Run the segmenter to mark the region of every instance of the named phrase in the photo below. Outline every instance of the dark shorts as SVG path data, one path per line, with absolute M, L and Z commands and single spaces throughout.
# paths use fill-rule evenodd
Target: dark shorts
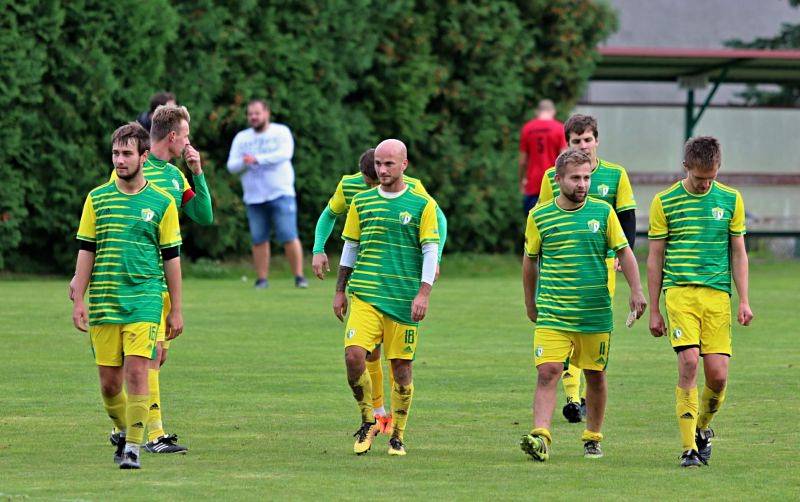
M 282 196 L 277 199 L 258 204 L 247 204 L 247 214 L 252 243 L 256 245 L 269 241 L 273 228 L 277 242 L 282 244 L 298 238 L 297 223 L 297 208 L 295 196 Z
M 526 218 L 530 211 L 536 204 L 539 198 L 539 194 L 532 195 L 523 195 L 523 207 Z

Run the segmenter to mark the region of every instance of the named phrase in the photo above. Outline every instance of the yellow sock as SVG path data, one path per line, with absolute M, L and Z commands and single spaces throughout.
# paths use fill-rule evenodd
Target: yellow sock
M 599 442 L 603 440 L 603 434 L 600 432 L 588 431 L 590 430 L 586 429 L 582 432 L 581 441 L 585 442 L 590 441 L 595 441 Z
M 568 402 L 572 402 L 579 403 L 580 374 L 582 370 L 571 364 L 568 369 L 563 372 L 562 377 L 562 382 L 565 394 Z
M 551 434 L 549 430 L 545 428 L 535 428 L 531 431 L 531 435 L 534 435 L 542 437 L 546 440 L 548 446 L 550 446 L 552 442 L 552 438 Z
M 150 394 L 149 399 L 149 407 L 147 424 L 148 434 L 148 441 L 153 441 L 164 435 L 162 420 L 159 379 L 160 370 L 156 369 L 148 369 L 148 382 Z
M 676 386 L 676 415 L 678 419 L 683 451 L 697 449 L 695 441 L 695 432 L 697 424 L 698 410 L 698 394 L 696 386 L 687 390 Z
M 369 374 L 371 382 L 372 396 L 372 405 L 375 410 L 384 406 L 384 400 L 383 393 L 384 389 L 382 364 L 380 359 L 373 361 L 367 361 L 366 364 Z
M 370 377 L 368 371 L 364 371 L 356 381 L 350 381 L 348 382 L 352 390 L 354 398 L 356 399 L 361 414 L 362 422 L 366 423 L 375 422 L 372 405 L 372 393 Z
M 123 389 L 120 393 L 112 397 L 102 396 L 105 408 L 109 417 L 112 421 L 116 430 L 119 431 L 124 431 L 126 428 L 126 407 L 127 397 L 125 392 Z
M 715 414 L 722 405 L 725 400 L 726 394 L 724 388 L 721 392 L 717 393 L 705 385 L 700 402 L 700 410 L 697 423 L 697 427 L 700 429 L 707 429 Z
M 148 411 L 149 395 L 138 395 L 132 394 L 128 396 L 126 411 L 126 420 L 128 425 L 127 429 L 126 438 L 126 442 L 136 445 L 143 443 L 145 425 L 148 415 Z
M 394 381 L 392 389 L 392 397 L 391 397 L 393 421 L 393 430 L 392 437 L 403 440 L 404 431 L 406 426 L 413 396 L 414 388 L 413 381 L 405 386 Z

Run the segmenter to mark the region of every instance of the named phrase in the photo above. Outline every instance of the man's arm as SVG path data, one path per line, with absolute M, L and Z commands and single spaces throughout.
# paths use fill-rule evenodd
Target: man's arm
M 617 215 L 624 233 L 630 249 L 634 249 L 634 246 L 636 234 L 636 218 L 634 209 L 617 212 Z
M 617 257 L 621 266 L 624 275 L 629 285 L 631 292 L 629 303 L 630 311 L 636 313 L 636 319 L 640 318 L 643 314 L 647 306 L 647 303 L 644 296 L 641 283 L 638 265 L 634 254 L 630 247 L 627 246 L 617 251 Z
M 182 282 L 180 258 L 177 252 L 177 248 L 167 248 L 162 251 L 164 271 L 170 298 L 170 303 L 171 307 L 166 319 L 167 324 L 166 329 L 166 339 L 170 340 L 180 335 L 183 330 L 182 305 Z M 173 253 L 169 250 L 175 250 Z
M 325 252 L 325 245 L 331 234 L 336 221 L 336 216 L 327 205 L 321 213 L 316 224 L 314 237 L 312 267 L 315 274 L 319 279 L 324 279 L 325 272 L 329 272 L 330 270 L 327 256 Z
M 421 279 L 419 290 L 412 303 L 411 310 L 411 317 L 413 322 L 418 322 L 424 319 L 428 309 L 430 293 L 435 280 L 438 264 L 438 243 L 434 242 L 429 242 L 422 245 L 423 261 Z
M 203 172 L 199 174 L 193 174 L 194 189 L 193 194 L 189 200 L 184 203 L 183 208 L 186 215 L 195 222 L 201 225 L 207 226 L 213 224 L 213 211 L 211 195 L 205 180 Z
M 438 258 L 438 262 L 441 262 L 444 247 L 446 242 L 447 236 L 447 220 L 442 210 L 437 203 L 436 209 L 436 213 L 437 223 L 439 235 Z
M 659 304 L 663 278 L 664 255 L 666 242 L 666 239 L 651 239 L 649 242 L 649 251 L 647 261 L 647 271 L 649 296 L 651 309 L 649 329 L 652 335 L 656 337 L 663 336 L 667 334 L 665 322 L 661 313 Z
M 536 302 L 536 288 L 538 281 L 538 256 L 534 257 L 530 257 L 526 254 L 523 255 L 522 275 L 523 282 L 524 300 L 528 318 L 533 322 L 537 322 L 538 312 Z
M 293 156 L 294 144 L 293 138 L 288 128 L 283 130 L 280 135 L 277 147 L 269 152 L 256 154 L 255 158 L 258 164 L 262 166 L 267 166 L 274 165 L 291 160 Z
M 740 324 L 744 326 L 748 326 L 754 317 L 749 304 L 749 297 L 748 293 L 749 283 L 749 262 L 747 254 L 743 235 L 731 236 L 731 262 L 733 279 L 736 287 L 739 298 L 739 303 L 737 319 Z
M 524 194 L 527 181 L 527 170 L 528 156 L 527 152 L 522 152 L 522 150 L 519 154 L 518 167 L 518 175 L 520 187 L 520 192 Z
M 75 274 L 70 284 L 72 289 L 73 311 L 72 317 L 74 326 L 79 330 L 85 332 L 88 330 L 88 312 L 84 300 L 85 293 L 90 281 L 95 259 L 95 251 L 88 249 L 94 244 L 84 241 L 80 241 L 83 248 L 79 250 L 76 264 L 76 269 Z
M 232 143 L 227 163 L 227 169 L 232 174 L 241 174 L 250 167 L 244 161 L 243 155 L 240 150 L 241 139 L 239 134 L 237 134 Z
M 354 270 L 354 266 L 358 255 L 359 245 L 357 241 L 346 240 L 342 252 L 336 286 L 336 290 L 333 302 L 333 307 L 334 313 L 339 320 L 343 322 L 347 311 L 347 304 L 346 291 L 349 280 Z

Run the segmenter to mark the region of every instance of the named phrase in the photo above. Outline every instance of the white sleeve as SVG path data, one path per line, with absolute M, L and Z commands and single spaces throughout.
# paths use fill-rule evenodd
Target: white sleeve
M 436 274 L 436 270 L 438 265 L 438 243 L 432 242 L 422 245 L 423 260 L 421 282 L 425 282 L 432 286 L 434 282 Z
M 264 153 L 260 153 L 255 156 L 259 165 L 276 165 L 291 160 L 293 156 L 294 146 L 293 137 L 290 130 L 286 127 L 282 127 L 278 136 L 278 145 L 274 150 Z
M 241 139 L 240 134 L 237 134 L 232 143 L 227 163 L 227 168 L 230 173 L 234 174 L 238 174 L 246 170 L 247 166 L 244 162 L 240 151 Z
M 346 240 L 343 247 L 339 265 L 342 267 L 354 268 L 358 254 L 359 248 L 359 242 Z

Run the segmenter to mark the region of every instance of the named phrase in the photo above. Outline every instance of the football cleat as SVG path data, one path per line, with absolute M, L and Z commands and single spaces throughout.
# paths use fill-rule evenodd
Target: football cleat
M 520 441 L 520 446 L 523 452 L 531 456 L 532 460 L 543 462 L 549 460 L 549 448 L 545 439 L 541 436 L 529 434 L 522 437 Z
M 125 451 L 119 464 L 119 469 L 141 469 L 140 463 L 139 456 L 135 453 L 131 451 Z
M 116 448 L 114 455 L 114 462 L 119 465 L 123 461 L 125 445 L 126 445 L 126 439 L 124 435 L 118 434 L 112 434 L 112 443 Z
M 305 289 L 309 287 L 309 284 L 306 278 L 302 276 L 297 276 L 299 277 L 295 277 L 295 286 L 296 288 Z
M 562 411 L 563 415 L 569 423 L 579 423 L 582 421 L 581 416 L 581 410 L 579 404 L 572 401 L 570 401 L 563 407 Z
M 391 435 L 393 431 L 393 419 L 391 414 L 386 416 L 376 416 L 376 421 L 379 427 L 379 432 L 386 435 Z
M 109 439 L 110 443 L 114 446 L 117 446 L 122 437 L 124 441 L 124 436 L 118 431 L 116 429 L 112 429 L 112 431 L 109 435 Z
M 373 441 L 379 432 L 379 427 L 376 422 L 369 423 L 365 421 L 353 435 L 356 439 L 353 449 L 355 454 L 360 455 L 367 453 L 370 449 Z
M 680 462 L 680 467 L 692 467 L 690 468 L 698 467 L 705 464 L 705 463 L 696 450 L 687 450 L 681 455 Z
M 269 287 L 269 283 L 267 279 L 257 279 L 254 284 L 255 289 L 266 289 Z
M 602 450 L 598 441 L 588 441 L 584 443 L 584 458 L 602 458 L 603 454 Z
M 171 434 L 169 435 L 162 436 L 153 441 L 147 442 L 144 446 L 144 450 L 150 453 L 162 453 L 166 454 L 171 453 L 181 453 L 185 454 L 188 450 L 188 448 L 181 445 L 177 444 L 177 434 Z
M 402 441 L 398 438 L 392 437 L 389 441 L 389 445 L 388 454 L 394 456 L 406 456 L 406 450 L 404 445 Z
M 697 429 L 696 431 L 695 440 L 698 448 L 697 451 L 702 461 L 707 464 L 711 456 L 712 450 L 711 438 L 714 438 L 714 431 L 710 428 L 705 429 Z

